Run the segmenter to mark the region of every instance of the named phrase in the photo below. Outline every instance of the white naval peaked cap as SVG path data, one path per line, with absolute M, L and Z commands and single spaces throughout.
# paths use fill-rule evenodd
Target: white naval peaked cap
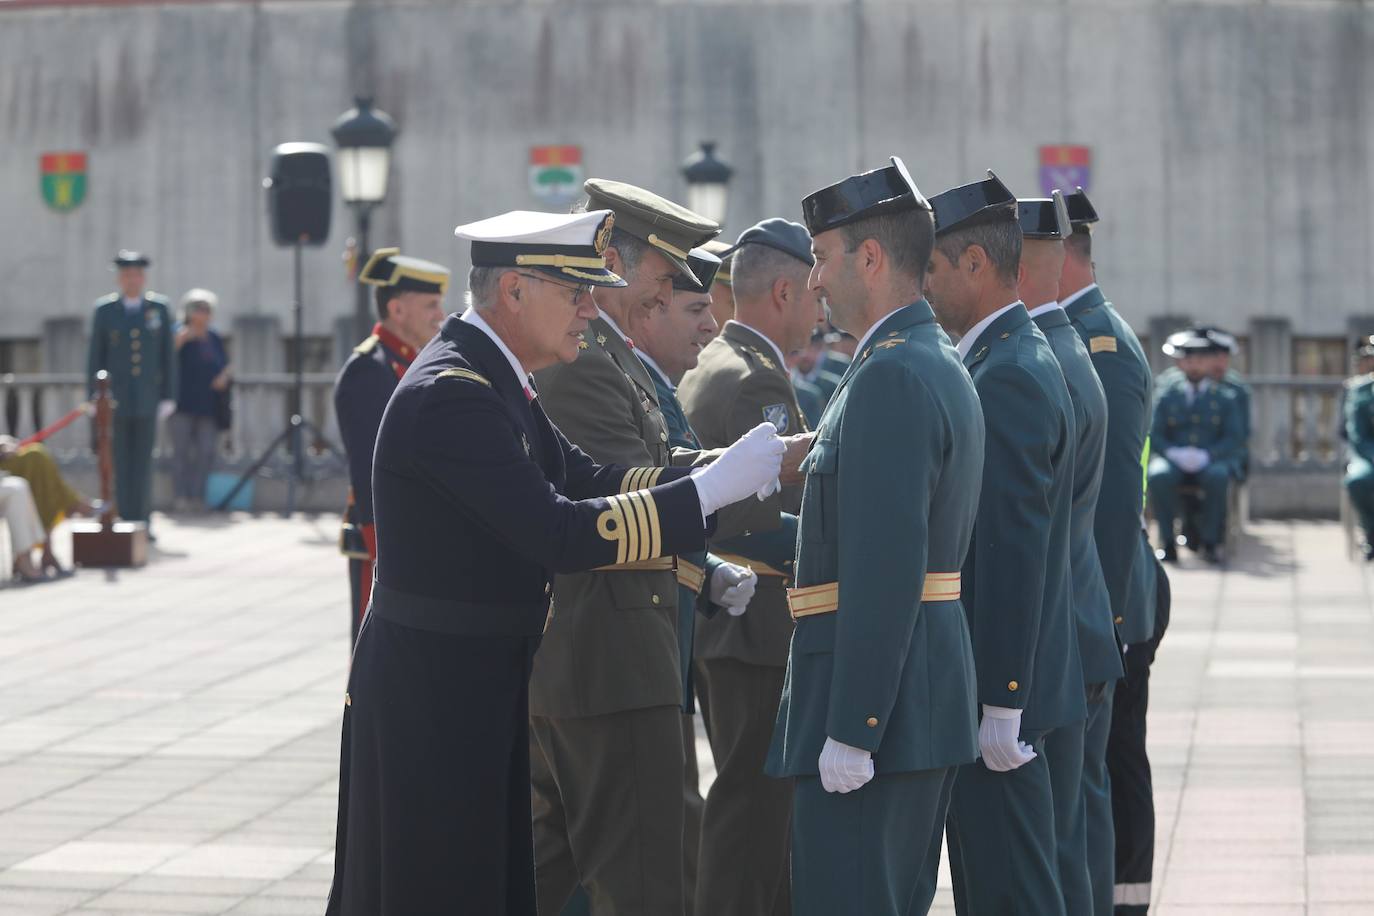
M 615 215 L 609 210 L 596 210 L 584 213 L 564 214 L 517 210 L 456 227 L 454 236 L 470 241 L 473 267 L 528 267 L 559 276 L 577 283 L 604 286 L 626 286 L 625 281 L 605 267 L 604 252 L 610 240 Z

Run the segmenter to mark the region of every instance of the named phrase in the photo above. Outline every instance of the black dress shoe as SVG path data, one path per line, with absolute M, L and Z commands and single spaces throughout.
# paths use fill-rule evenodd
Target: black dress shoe
M 1172 543 L 1168 543 L 1163 548 L 1156 551 L 1156 558 L 1162 562 L 1174 564 L 1178 563 L 1178 558 L 1177 547 Z

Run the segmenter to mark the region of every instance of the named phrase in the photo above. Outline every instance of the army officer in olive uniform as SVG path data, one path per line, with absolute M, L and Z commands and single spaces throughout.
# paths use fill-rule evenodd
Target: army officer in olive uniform
M 113 418 L 113 448 L 116 508 L 125 520 L 149 522 L 152 504 L 153 458 L 158 421 L 171 413 L 175 407 L 176 385 L 173 327 L 168 299 L 154 292 L 145 292 L 145 273 L 151 259 L 138 252 L 121 250 L 114 259 L 119 291 L 96 301 L 87 359 L 88 394 L 94 396 L 96 373 L 108 370 L 115 407 Z
M 1110 708 L 1104 699 L 1111 685 L 1123 675 L 1121 655 L 1095 538 L 1095 517 L 1103 470 L 1108 419 L 1105 393 L 1085 345 L 1057 300 L 1065 254 L 1064 239 L 1072 230 L 1062 193 L 1056 190 L 1050 198 L 1018 200 L 1018 214 L 1023 237 L 1019 294 L 1029 309 L 1030 316 L 1045 336 L 1063 372 L 1074 410 L 1076 437 L 1070 534 L 1073 606 L 1088 712 L 1085 725 L 1056 727 L 1045 739 L 1044 748 L 1051 774 L 1060 881 L 1067 912 L 1090 914 L 1103 897 L 1110 910 L 1111 877 L 1103 873 L 1095 886 L 1089 871 L 1088 798 L 1084 775 L 1091 771 L 1099 781 L 1104 773 Z M 1110 798 L 1095 787 L 1093 815 L 1106 821 L 1095 825 L 1095 838 L 1111 835 Z M 1085 734 L 1095 725 L 1093 745 L 1088 746 Z
M 721 916 L 791 912 L 788 861 L 792 798 L 790 782 L 766 777 L 763 770 L 784 679 L 793 624 L 785 599 L 795 556 L 800 487 L 786 487 L 777 497 L 756 505 L 746 525 L 750 535 L 713 541 L 712 550 L 761 574 L 746 616 L 719 615 L 698 621 L 696 659 L 702 706 L 718 774 L 706 799 L 696 912 Z M 807 277 L 814 262 L 809 232 L 802 225 L 775 217 L 744 230 L 731 250 L 736 315 L 702 354 L 697 368 L 686 374 L 679 392 L 690 420 L 707 447 L 723 446 L 764 418 L 788 434 L 808 429 L 786 369 L 784 354 L 804 347 L 824 313 Z
M 947 191 L 933 198 L 938 233 L 926 288 L 943 326 L 961 335 L 958 349 L 978 391 L 988 433 L 982 492 L 972 546 L 963 571 L 963 594 L 971 624 L 982 716 L 978 737 L 982 760 L 961 768 L 950 810 L 949 845 L 956 903 L 962 912 L 1064 914 L 1056 860 L 1054 786 L 1043 750 L 1043 739 L 1055 728 L 1082 729 L 1086 708 L 1074 618 L 1070 553 L 1074 460 L 1077 441 L 1072 402 L 1058 360 L 1017 295 L 1022 238 L 1014 195 L 991 172 L 986 180 Z
M 327 912 L 347 916 L 425 913 L 535 914 L 527 704 L 527 679 L 547 619 L 553 575 L 608 564 L 651 561 L 672 552 L 701 549 L 716 510 L 776 480 L 784 446 L 765 425 L 702 470 L 598 465 L 568 441 L 543 412 L 527 371 L 577 358 L 579 336 L 596 312 L 588 288 L 624 286 L 602 257 L 612 214 L 600 211 L 572 216 L 517 211 L 457 229 L 472 244 L 469 283 L 473 308 L 449 319 L 405 374 L 383 417 L 373 466 L 379 557 L 372 604 L 358 640 L 345 701 L 335 877 Z M 600 761 L 607 780 L 632 779 L 632 763 L 610 752 Z
M 557 914 L 579 883 L 586 890 L 593 911 L 679 915 L 684 907 L 683 697 L 677 627 L 677 584 L 672 557 L 664 555 L 557 578 L 554 590 L 554 612 L 532 674 L 530 699 L 536 864 L 541 914 Z M 720 231 L 715 223 L 645 190 L 618 182 L 592 179 L 585 184 L 590 208 L 612 210 L 616 219 L 605 250 L 608 268 L 625 277 L 627 287 L 598 289 L 593 297 L 597 312 L 584 335 L 578 360 L 548 368 L 536 376 L 541 403 L 570 440 L 597 461 L 649 468 L 638 483 L 653 482 L 674 459 L 651 373 L 635 354 L 629 328 L 632 311 L 668 308 L 675 274 L 691 274 L 686 254 Z
M 926 912 L 935 892 L 941 828 L 957 768 L 977 755 L 973 656 L 958 584 L 979 498 L 984 436 L 981 412 L 973 386 L 920 291 L 934 235 L 930 207 L 898 158 L 890 166 L 847 179 L 802 201 L 816 259 L 810 284 L 828 302 L 833 322 L 861 338 L 855 358 L 823 415 L 807 460 L 791 612 L 797 622 L 768 765 L 769 775 L 794 777 L 792 895 L 795 914 L 894 916 Z

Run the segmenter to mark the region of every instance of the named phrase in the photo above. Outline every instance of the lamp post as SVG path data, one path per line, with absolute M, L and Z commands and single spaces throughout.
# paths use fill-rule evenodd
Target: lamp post
M 693 153 L 684 161 L 681 171 L 687 183 L 687 205 L 689 209 L 720 224 L 724 224 L 727 206 L 727 188 L 733 169 L 715 156 L 716 143 L 712 141 L 701 141 L 699 150 Z
M 357 262 L 359 271 L 370 255 L 368 237 L 371 211 L 385 199 L 387 187 L 391 146 L 397 134 L 395 123 L 384 111 L 372 108 L 371 98 L 357 97 L 354 106 L 338 118 L 331 131 L 338 148 L 338 175 L 343 201 L 354 210 L 357 224 Z M 366 285 L 358 281 L 355 311 L 358 338 L 366 337 L 373 324 Z

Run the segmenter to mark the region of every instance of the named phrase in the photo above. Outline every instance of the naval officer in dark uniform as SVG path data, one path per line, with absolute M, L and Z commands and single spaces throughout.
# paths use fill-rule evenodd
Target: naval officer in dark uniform
M 358 345 L 340 372 L 334 386 L 334 406 L 349 466 L 350 491 L 340 538 L 341 551 L 348 557 L 350 596 L 349 616 L 352 639 L 354 643 L 369 599 L 376 551 L 372 493 L 372 462 L 378 428 L 388 400 L 418 351 L 436 334 L 443 319 L 442 302 L 449 280 L 449 270 L 436 263 L 402 255 L 397 247 L 376 250 L 359 275 L 360 282 L 373 286 L 379 319 L 370 336 Z
M 448 320 L 407 371 L 386 409 L 378 436 L 373 478 L 379 557 L 370 608 L 356 646 L 345 702 L 335 875 L 328 912 L 354 916 L 434 913 L 535 914 L 527 705 L 529 672 L 548 616 L 553 574 L 613 563 L 635 562 L 702 547 L 716 510 L 776 483 L 785 446 L 764 423 L 705 468 L 642 468 L 599 466 L 566 440 L 544 413 L 528 371 L 577 358 L 579 341 L 595 312 L 589 288 L 624 285 L 604 264 L 610 212 L 572 215 L 515 212 L 458 228 L 458 236 L 472 241 L 471 309 Z
M 168 299 L 145 289 L 145 272 L 151 260 L 137 251 L 121 250 L 114 259 L 119 291 L 97 300 L 88 351 L 87 370 L 88 394 L 93 396 L 96 374 L 103 369 L 109 372 L 112 396 L 116 404 L 112 423 L 116 506 L 120 518 L 148 523 L 152 508 L 153 458 L 158 421 L 170 415 L 175 408 L 176 384 L 176 361 L 174 357 L 174 331 Z
M 988 436 L 974 539 L 963 572 L 963 595 L 971 626 L 982 716 L 979 732 L 980 761 L 961 767 L 950 806 L 949 845 L 956 903 L 959 912 L 1065 914 L 1057 867 L 1053 783 L 1043 743 L 1055 728 L 1083 729 L 1086 707 L 1073 611 L 1070 541 L 1076 432 L 1073 407 L 1062 371 L 1044 335 L 1031 320 L 1017 290 L 1022 243 L 1015 197 L 991 172 L 986 180 L 950 190 L 934 197 L 937 237 L 926 289 L 943 326 L 961 335 L 958 347 L 979 394 Z

